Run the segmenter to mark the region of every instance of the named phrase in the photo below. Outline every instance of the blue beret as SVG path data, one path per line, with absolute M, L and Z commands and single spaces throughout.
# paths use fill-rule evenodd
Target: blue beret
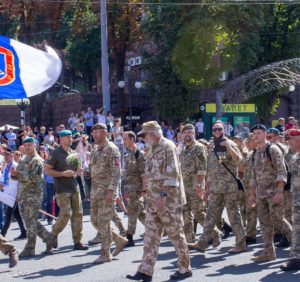
M 261 130 L 266 132 L 267 130 L 265 126 L 261 124 L 257 124 L 251 128 L 251 132 L 253 132 L 255 130 Z
M 22 144 L 29 143 L 37 143 L 37 140 L 32 137 L 29 137 L 25 138 L 22 142 Z
M 63 130 L 59 132 L 59 137 L 62 137 L 60 138 L 68 136 L 72 136 L 72 132 L 69 130 Z
M 278 129 L 274 128 L 269 128 L 267 132 L 269 133 L 273 133 L 279 136 L 280 132 Z

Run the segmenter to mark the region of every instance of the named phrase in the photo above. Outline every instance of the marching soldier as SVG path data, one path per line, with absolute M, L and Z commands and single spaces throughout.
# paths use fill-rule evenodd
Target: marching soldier
M 194 221 L 204 226 L 205 216 L 205 207 L 203 199 L 205 187 L 205 179 L 207 168 L 207 164 L 206 147 L 195 140 L 195 130 L 193 125 L 188 124 L 183 127 L 182 132 L 184 146 L 179 155 L 187 203 L 183 206 L 184 229 L 186 237 L 188 243 L 195 243 L 194 225 Z M 220 233 L 215 226 L 213 238 L 213 244 L 216 248 L 221 242 Z
M 207 189 L 209 189 L 209 201 L 202 235 L 199 239 L 197 243 L 188 244 L 189 248 L 204 252 L 207 247 L 215 226 L 223 211 L 223 202 L 227 210 L 229 220 L 233 231 L 236 237 L 236 245 L 228 251 L 231 253 L 239 253 L 246 250 L 245 235 L 241 216 L 239 208 L 239 192 L 237 182 L 231 174 L 222 164 L 223 162 L 231 172 L 235 174 L 239 165 L 243 163 L 243 158 L 235 143 L 225 137 L 224 124 L 218 121 L 212 126 L 212 131 L 214 138 L 213 145 L 210 147 L 208 157 L 208 168 Z
M 292 235 L 292 243 L 290 259 L 285 263 L 281 266 L 281 270 L 288 271 L 300 270 L 300 130 L 292 130 L 290 133 L 290 139 L 291 137 L 290 145 L 292 149 L 296 152 L 291 162 L 292 183 L 292 192 L 293 198 L 292 196 L 293 201 L 292 208 L 293 228 Z
M 192 276 L 187 245 L 183 229 L 183 224 L 182 209 L 185 202 L 185 196 L 179 162 L 175 144 L 163 137 L 161 128 L 156 121 L 151 121 L 143 124 L 142 131 L 138 134 L 143 136 L 147 146 L 151 148 L 147 155 L 146 160 L 145 177 L 147 180 L 147 211 L 145 227 L 144 250 L 142 261 L 138 268 L 137 274 L 125 276 L 130 280 L 143 281 L 152 281 L 152 277 L 160 243 L 164 229 L 175 248 L 178 258 L 178 271 L 170 276 L 171 279 L 176 280 L 187 278 Z
M 27 230 L 27 242 L 24 249 L 20 254 L 19 257 L 30 257 L 35 255 L 36 238 L 37 234 L 46 244 L 46 249 L 45 253 L 50 253 L 53 247 L 57 246 L 57 238 L 47 231 L 47 230 L 38 220 L 39 210 L 43 196 L 43 186 L 44 182 L 43 173 L 43 161 L 36 151 L 36 140 L 31 137 L 24 139 L 23 144 L 25 151 L 25 156 L 20 161 L 16 170 L 11 167 L 11 178 L 18 180 L 19 185 L 18 196 L 18 201 L 21 213 L 24 219 Z
M 283 192 L 284 186 L 287 180 L 287 174 L 284 162 L 284 157 L 280 149 L 276 145 L 272 145 L 266 141 L 267 134 L 265 125 L 255 125 L 252 129 L 254 141 L 256 145 L 256 151 L 253 157 L 252 175 L 250 180 L 251 194 L 249 200 L 250 207 L 257 205 L 257 213 L 262 232 L 264 244 L 264 250 L 262 255 L 252 258 L 256 262 L 263 262 L 275 260 L 276 256 L 273 242 L 274 228 L 275 226 L 291 243 L 292 227 L 284 217 L 283 204 Z
M 128 223 L 127 238 L 129 242 L 127 246 L 134 246 L 133 235 L 135 234 L 137 222 L 138 218 L 143 225 L 145 224 L 146 213 L 143 202 L 141 197 L 146 195 L 146 186 L 144 174 L 145 172 L 145 156 L 144 152 L 139 149 L 135 143 L 136 141 L 136 136 L 134 132 L 130 131 L 124 133 L 123 136 L 124 145 L 128 152 L 124 157 L 125 161 L 125 174 L 124 176 L 125 198 L 128 199 Z
M 110 250 L 112 240 L 114 240 L 116 247 L 112 255 L 114 256 L 118 255 L 123 248 L 128 244 L 127 240 L 112 230 L 110 226 L 114 212 L 114 200 L 118 193 L 118 189 L 121 175 L 120 160 L 120 153 L 117 147 L 112 142 L 108 141 L 108 135 L 107 128 L 105 124 L 98 123 L 93 126 L 92 131 L 92 135 L 97 146 L 92 152 L 90 166 L 89 170 L 92 182 L 91 193 L 91 206 L 90 211 L 91 221 L 93 225 L 99 232 L 101 239 L 101 255 L 92 263 L 99 264 L 112 261 Z

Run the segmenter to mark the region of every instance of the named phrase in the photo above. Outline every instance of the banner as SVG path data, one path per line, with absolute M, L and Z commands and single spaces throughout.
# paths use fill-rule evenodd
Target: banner
M 30 46 L 8 38 L 0 36 L 0 99 L 15 99 L 28 98 L 41 93 L 53 86 L 60 76 L 62 68 L 62 63 L 56 52 L 50 46 L 45 46 L 46 51 L 39 50 Z

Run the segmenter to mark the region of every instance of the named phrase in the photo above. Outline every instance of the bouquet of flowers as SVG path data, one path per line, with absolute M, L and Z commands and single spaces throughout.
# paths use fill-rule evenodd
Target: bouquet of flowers
M 81 168 L 81 163 L 80 156 L 76 153 L 71 153 L 66 159 L 66 160 L 69 165 L 71 169 L 71 170 L 76 171 Z

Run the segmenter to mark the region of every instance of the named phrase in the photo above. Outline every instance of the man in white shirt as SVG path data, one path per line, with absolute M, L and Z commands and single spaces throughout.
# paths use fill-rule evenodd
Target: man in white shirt
M 203 123 L 202 118 L 199 118 L 197 124 L 196 122 L 195 127 L 198 140 L 199 139 L 204 138 L 204 121 Z
M 13 128 L 10 128 L 8 132 L 5 135 L 8 141 L 7 142 L 8 147 L 12 150 L 16 150 L 16 135 L 13 131 Z
M 233 127 L 230 122 L 231 121 L 227 121 L 225 125 L 225 134 L 227 137 L 231 137 L 233 134 Z
M 72 129 L 72 132 L 75 128 L 75 125 L 76 119 L 73 112 L 72 114 L 71 112 L 70 117 L 68 120 L 68 124 L 71 131 Z

